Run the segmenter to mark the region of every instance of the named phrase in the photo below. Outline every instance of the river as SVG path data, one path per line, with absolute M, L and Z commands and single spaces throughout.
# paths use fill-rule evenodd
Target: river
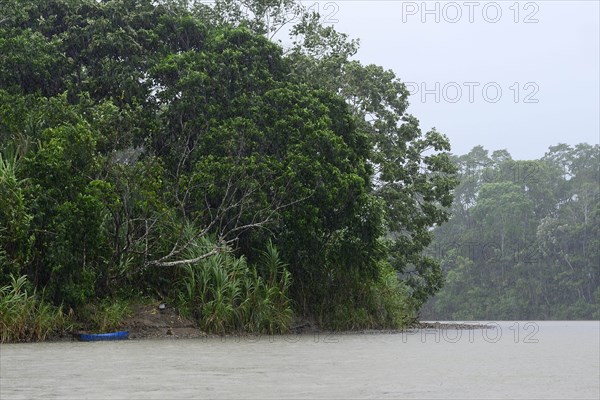
M 439 330 L 433 329 L 391 334 L 309 334 L 304 335 L 212 338 L 181 340 L 133 340 L 117 342 L 67 342 L 0 345 L 0 399 L 103 399 L 280 398 L 405 398 L 550 399 L 565 398 L 600 399 L 600 321 L 564 322 L 518 322 L 494 322 L 495 330 Z

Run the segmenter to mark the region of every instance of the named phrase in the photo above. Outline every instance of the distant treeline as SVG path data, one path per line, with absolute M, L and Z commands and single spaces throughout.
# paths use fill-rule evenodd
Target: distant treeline
M 468 154 L 452 159 L 460 170 L 461 182 L 456 189 L 451 219 L 448 223 L 435 229 L 435 239 L 429 249 L 431 255 L 440 261 L 446 276 L 445 286 L 427 305 L 422 314 L 424 318 L 455 320 L 572 319 L 600 319 L 600 244 L 599 145 L 582 144 L 574 146 L 560 144 L 549 148 L 548 152 L 539 160 L 523 161 L 513 160 L 507 150 L 495 151 L 490 155 L 480 146 L 473 148 Z

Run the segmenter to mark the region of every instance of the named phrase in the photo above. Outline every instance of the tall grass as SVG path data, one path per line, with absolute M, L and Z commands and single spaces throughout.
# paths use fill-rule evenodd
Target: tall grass
M 286 267 L 281 261 L 276 248 L 270 243 L 262 254 L 259 264 L 256 268 L 248 264 L 244 257 L 236 257 L 227 250 L 197 263 L 184 266 L 179 297 L 179 301 L 183 315 L 195 318 L 202 329 L 211 333 L 223 333 L 235 331 L 253 333 L 282 333 L 288 331 L 293 315 L 287 292 L 291 282 L 291 276 Z M 210 239 L 200 237 L 195 245 L 195 251 L 208 251 L 215 245 Z
M 68 328 L 68 319 L 63 313 L 61 307 L 57 308 L 37 298 L 35 291 L 28 293 L 28 281 L 26 275 L 16 278 L 11 275 L 9 284 L 0 288 L 0 342 L 16 342 L 45 340 L 50 333 L 62 331 Z
M 80 314 L 81 319 L 85 322 L 87 322 L 87 328 L 92 331 L 103 333 L 114 331 L 120 328 L 126 318 L 132 315 L 132 312 L 128 302 L 122 299 L 115 299 L 107 298 L 96 304 L 89 305 L 85 306 Z

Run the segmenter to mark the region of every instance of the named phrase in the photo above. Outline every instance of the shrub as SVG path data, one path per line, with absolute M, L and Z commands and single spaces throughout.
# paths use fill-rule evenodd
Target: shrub
M 29 236 L 29 227 L 32 217 L 28 214 L 22 188 L 25 182 L 17 177 L 17 157 L 3 157 L 0 152 L 0 284 L 9 283 L 4 280 L 12 274 L 20 274 L 22 265 L 26 264 L 29 254 L 32 240 Z
M 379 272 L 377 277 L 373 278 L 358 275 L 338 273 L 331 283 L 331 298 L 329 303 L 324 303 L 320 311 L 320 322 L 323 327 L 336 330 L 377 329 L 401 329 L 414 320 L 416 307 L 411 300 L 409 288 L 398 277 L 396 271 L 387 263 L 381 261 L 378 265 Z

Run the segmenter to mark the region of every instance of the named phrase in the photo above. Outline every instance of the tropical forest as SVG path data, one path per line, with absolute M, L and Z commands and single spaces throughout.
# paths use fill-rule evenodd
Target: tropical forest
M 303 320 L 328 330 L 401 329 L 423 319 L 464 320 L 517 319 L 600 319 L 600 150 L 598 144 L 556 145 L 538 160 L 514 160 L 507 150 L 487 150 L 475 143 L 468 154 L 454 155 L 448 137 L 434 129 L 423 129 L 409 110 L 410 92 L 393 71 L 356 61 L 359 42 L 323 23 L 320 15 L 291 0 L 216 0 L 210 3 L 180 0 L 0 0 L 0 341 L 41 341 L 71 330 L 116 330 L 139 304 L 165 304 L 206 333 L 287 333 Z

